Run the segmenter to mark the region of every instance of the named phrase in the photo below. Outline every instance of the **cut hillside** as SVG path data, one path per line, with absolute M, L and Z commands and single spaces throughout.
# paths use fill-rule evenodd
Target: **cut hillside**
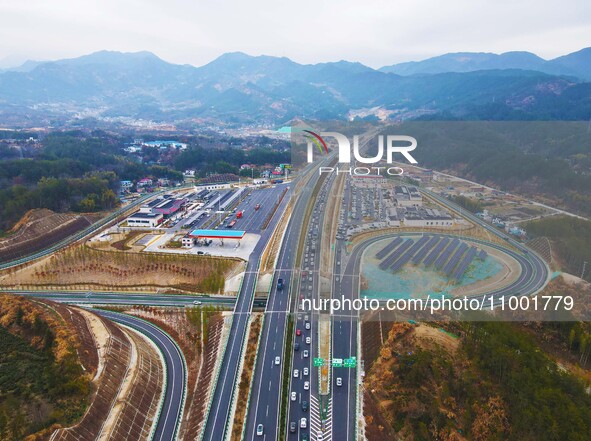
M 591 398 L 585 389 L 587 384 L 578 377 L 570 374 L 545 353 L 523 324 L 488 322 L 484 323 L 448 323 L 445 330 L 439 325 L 396 323 L 387 325 L 384 330 L 384 343 L 367 373 L 365 380 L 364 409 L 368 441 L 400 440 L 553 440 L 563 439 L 582 440 L 591 439 Z
M 28 211 L 10 231 L 5 237 L 0 238 L 0 263 L 10 261 L 36 252 L 55 244 L 90 225 L 95 221 L 97 216 L 88 216 L 60 213 L 56 213 L 47 209 L 36 209 Z
M 97 366 L 95 358 L 88 354 L 82 340 L 76 331 L 76 326 L 71 317 L 59 313 L 51 304 L 2 294 L 0 303 L 0 440 L 7 440 L 44 437 L 51 428 L 73 423 L 82 416 L 87 406 L 93 389 L 91 381 Z

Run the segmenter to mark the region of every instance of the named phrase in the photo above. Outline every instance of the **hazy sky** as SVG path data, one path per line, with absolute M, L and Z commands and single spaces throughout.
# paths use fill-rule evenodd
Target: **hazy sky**
M 104 49 L 126 51 L 148 50 L 170 62 L 203 65 L 225 52 L 242 51 L 252 55 L 263 54 L 288 57 L 302 64 L 345 59 L 377 67 L 403 61 L 422 59 L 447 52 L 467 51 L 500 52 L 512 50 L 528 50 L 548 59 L 591 45 L 591 1 L 587 0 L 331 0 L 300 0 L 289 2 L 276 0 L 0 0 L 0 64 L 14 64 L 27 59 L 44 60 L 73 57 Z

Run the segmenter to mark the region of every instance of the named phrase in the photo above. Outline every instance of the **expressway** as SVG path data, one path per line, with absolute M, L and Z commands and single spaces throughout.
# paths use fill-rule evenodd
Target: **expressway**
M 168 441 L 175 440 L 181 420 L 184 406 L 187 377 L 186 363 L 182 352 L 172 338 L 158 327 L 148 322 L 138 318 L 114 312 L 98 310 L 99 314 L 108 319 L 139 331 L 153 341 L 162 354 L 165 362 L 166 381 L 164 395 L 153 436 L 152 441 Z
M 229 337 L 224 351 L 221 365 L 204 429 L 202 439 L 208 441 L 219 441 L 225 438 L 233 402 L 237 388 L 239 369 L 248 323 L 252 309 L 261 255 L 265 248 L 285 210 L 289 199 L 286 195 L 282 200 L 267 228 L 261 233 L 261 237 L 250 256 L 234 310 Z
M 325 440 L 330 432 L 330 412 L 324 424 L 321 416 L 328 405 L 320 395 L 320 377 L 318 368 L 313 366 L 312 360 L 319 355 L 319 322 L 321 318 L 317 312 L 303 311 L 299 310 L 301 298 L 319 299 L 321 290 L 320 267 L 321 260 L 326 259 L 322 252 L 322 242 L 324 219 L 324 213 L 323 209 L 328 199 L 333 181 L 332 177 L 323 182 L 313 206 L 312 215 L 307 226 L 307 232 L 299 281 L 300 295 L 296 304 L 296 322 L 295 327 L 302 332 L 300 336 L 294 335 L 294 345 L 299 343 L 300 351 L 294 351 L 294 355 L 291 368 L 289 409 L 287 422 L 289 431 L 288 439 L 298 440 L 310 435 L 307 439 L 315 440 L 319 431 L 325 430 Z M 301 418 L 307 419 L 307 429 L 301 429 Z M 299 374 L 298 379 L 292 375 L 297 370 Z M 291 394 L 295 392 L 295 400 L 291 400 Z M 295 425 L 295 432 L 291 432 L 291 425 Z M 305 381 L 309 384 L 309 388 L 305 388 Z M 310 345 L 306 342 L 310 337 Z M 309 375 L 304 375 L 307 369 Z
M 332 409 L 332 439 L 348 441 L 356 439 L 357 405 L 357 368 L 332 367 L 331 374 Z M 332 314 L 332 323 L 331 342 L 333 358 L 344 359 L 357 356 L 358 323 L 359 313 L 355 311 L 342 311 L 339 315 Z M 360 292 L 356 289 L 359 285 L 359 268 L 354 271 L 350 266 L 355 263 L 347 258 L 346 243 L 342 239 L 336 241 L 332 298 L 344 298 L 352 300 L 358 297 Z M 344 215 L 349 209 L 351 194 L 347 190 L 351 187 L 348 179 L 341 209 Z
M 244 433 L 244 440 L 262 439 L 266 441 L 279 439 L 281 421 L 279 421 L 282 398 L 285 337 L 287 326 L 287 317 L 290 310 L 290 299 L 297 298 L 296 288 L 300 282 L 294 276 L 300 273 L 294 269 L 301 236 L 308 221 L 305 217 L 307 205 L 319 180 L 319 175 L 313 167 L 311 178 L 303 183 L 304 177 L 297 180 L 300 191 L 284 236 L 276 267 L 267 305 L 260 346 L 262 351 L 258 355 L 254 373 Z M 313 331 L 304 329 L 303 321 L 300 315 L 294 326 L 302 331 L 300 338 L 301 347 L 299 358 L 294 351 L 293 367 L 299 362 L 310 367 L 311 356 L 304 359 L 301 354 L 307 349 L 311 355 L 313 340 L 309 347 L 305 342 L 305 336 L 312 338 Z M 310 402 L 309 395 L 310 391 L 303 389 L 304 378 L 299 377 L 297 384 L 298 406 L 303 401 Z M 277 290 L 277 282 L 281 277 L 287 285 L 284 290 Z M 259 424 L 263 429 L 263 436 L 256 435 Z M 280 364 L 275 366 L 275 360 L 277 356 L 281 357 Z M 293 384 L 289 391 L 295 391 Z M 329 161 L 328 157 L 323 161 Z

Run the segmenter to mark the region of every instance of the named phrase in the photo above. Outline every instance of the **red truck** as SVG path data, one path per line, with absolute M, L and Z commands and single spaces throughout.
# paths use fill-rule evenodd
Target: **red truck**
M 238 211 L 236 214 L 236 218 L 239 219 L 241 219 L 243 215 L 243 211 Z

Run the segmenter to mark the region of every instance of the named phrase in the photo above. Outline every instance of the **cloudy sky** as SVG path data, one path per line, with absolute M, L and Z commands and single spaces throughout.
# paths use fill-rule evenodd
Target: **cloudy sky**
M 104 49 L 126 51 L 149 50 L 169 62 L 203 65 L 225 52 L 242 51 L 252 55 L 286 56 L 300 63 L 346 60 L 357 61 L 375 67 L 457 51 L 502 52 L 512 50 L 528 50 L 548 59 L 591 45 L 591 0 L 579 0 L 301 0 L 288 2 L 274 0 L 0 0 L 0 66 L 13 65 L 28 59 L 46 60 L 73 57 Z

